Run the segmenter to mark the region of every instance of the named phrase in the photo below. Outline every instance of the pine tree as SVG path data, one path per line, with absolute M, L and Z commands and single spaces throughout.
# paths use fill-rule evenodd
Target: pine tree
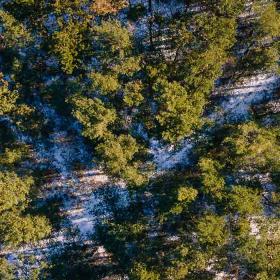
M 156 99 L 158 103 L 159 109 L 159 113 L 156 118 L 162 127 L 163 131 L 162 135 L 164 139 L 173 142 L 180 140 L 191 133 L 197 127 L 201 126 L 202 122 L 201 116 L 205 102 L 203 97 L 198 95 L 199 94 L 193 96 L 190 92 L 189 94 L 186 89 L 176 82 L 170 83 L 165 80 L 160 80 L 154 85 L 154 90 L 158 96 Z
M 220 199 L 222 197 L 225 185 L 225 182 L 223 178 L 219 173 L 222 167 L 217 161 L 211 159 L 205 158 L 201 158 L 199 162 L 199 167 L 201 171 L 201 175 L 203 188 L 203 191 L 207 194 Z
M 8 263 L 5 259 L 1 258 L 0 261 L 0 279 L 10 280 L 14 280 L 15 279 L 14 274 L 14 267 Z
M 107 171 L 111 174 L 124 179 L 129 183 L 136 185 L 142 185 L 145 181 L 145 177 L 139 173 L 138 168 L 137 162 L 133 162 L 134 156 L 139 150 L 139 146 L 134 138 L 129 135 L 121 135 L 117 137 L 112 137 L 108 139 L 103 143 L 97 146 L 97 151 Z
M 83 135 L 93 140 L 98 139 L 107 139 L 111 134 L 109 130 L 108 126 L 114 123 L 116 119 L 116 113 L 114 109 L 107 108 L 101 100 L 97 98 L 92 99 L 84 97 L 77 96 L 70 99 L 73 105 L 74 105 L 74 109 L 73 114 L 81 123 L 84 127 Z
M 10 113 L 16 109 L 16 103 L 19 96 L 19 94 L 15 91 L 10 91 L 8 85 L 8 83 L 4 78 L 2 73 L 0 73 L 0 116 L 3 116 L 9 113 Z
M 16 49 L 25 47 L 32 39 L 31 35 L 28 31 L 24 25 L 19 22 L 9 13 L 3 10 L 0 10 L 0 25 L 2 28 L 1 34 L 2 36 L 1 48 L 5 49 L 7 48 Z
M 78 56 L 80 52 L 84 49 L 82 34 L 84 26 L 74 21 L 70 21 L 65 24 L 61 23 L 61 30 L 55 32 L 53 36 L 54 38 L 54 47 L 53 51 L 59 58 L 63 71 L 67 74 L 72 74 L 73 70 L 78 67 Z
M 133 125 L 134 112 L 130 108 L 140 103 L 144 98 L 142 95 L 143 85 L 139 79 L 134 78 L 140 69 L 140 61 L 138 56 L 133 54 L 133 43 L 129 31 L 116 20 L 102 20 L 99 25 L 93 26 L 91 30 L 95 41 L 94 51 L 98 66 L 87 75 L 90 81 L 90 85 L 82 92 L 69 98 L 69 102 L 74 106 L 73 114 L 83 126 L 83 135 L 98 144 L 96 150 L 102 164 L 110 175 L 126 180 L 130 184 L 141 185 L 145 180 L 140 170 L 141 165 L 137 157 L 138 151 L 144 151 L 131 134 Z

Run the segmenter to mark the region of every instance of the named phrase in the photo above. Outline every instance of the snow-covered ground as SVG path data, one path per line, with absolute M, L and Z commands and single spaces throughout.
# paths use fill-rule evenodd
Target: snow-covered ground
M 37 244 L 24 246 L 14 251 L 3 251 L 9 261 L 17 266 L 19 275 L 28 280 L 28 269 L 35 267 L 47 256 L 59 250 L 66 244 L 73 241 L 68 233 L 73 231 L 77 233 L 75 240 L 81 240 L 81 242 L 91 242 L 97 224 L 112 214 L 111 205 L 107 204 L 108 196 L 114 197 L 117 207 L 124 208 L 129 205 L 129 193 L 122 184 L 112 184 L 109 179 L 92 161 L 93 156 L 79 134 L 79 129 L 76 123 L 70 124 L 52 108 L 38 99 L 35 106 L 42 114 L 46 122 L 51 122 L 52 132 L 44 139 L 33 139 L 29 136 L 22 133 L 11 123 L 11 128 L 20 141 L 35 144 L 35 153 L 36 160 L 35 164 L 43 169 L 47 168 L 55 170 L 54 175 L 43 187 L 43 194 L 45 198 L 57 196 L 62 198 L 61 212 L 64 218 L 61 223 L 61 228 L 59 232 L 54 232 L 49 239 L 41 241 Z M 275 75 L 262 74 L 230 87 L 222 87 L 215 90 L 212 96 L 217 96 L 216 110 L 209 115 L 210 120 L 220 123 L 235 121 L 249 117 L 251 106 L 271 97 L 276 88 L 280 87 L 280 77 Z M 164 145 L 156 140 L 150 140 L 150 152 L 153 156 L 158 172 L 169 170 L 179 165 L 189 164 L 189 158 L 195 143 L 195 139 L 189 137 L 176 147 L 172 145 Z M 155 13 L 166 15 L 171 15 L 185 8 L 183 2 L 172 1 L 171 3 L 156 3 L 153 7 Z M 135 24 L 130 23 L 129 27 L 136 37 L 142 38 L 148 33 L 147 26 L 147 16 Z M 34 256 L 37 261 L 32 265 L 26 265 L 26 261 L 20 259 L 20 255 L 27 256 Z M 52 30 L 56 28 L 54 19 L 51 15 L 46 22 L 48 29 Z M 49 66 L 58 64 L 56 60 L 50 56 L 47 62 Z M 102 255 L 107 254 L 101 246 L 96 249 L 98 254 Z M 220 272 L 216 279 L 225 279 L 228 275 Z M 133 4 L 142 2 L 146 6 L 148 1 L 132 0 Z
M 121 14 L 120 19 L 124 24 L 128 25 L 129 30 L 137 40 L 143 40 L 144 38 L 148 38 L 149 32 L 149 18 L 155 16 L 155 15 L 159 16 L 170 17 L 170 18 L 175 14 L 179 12 L 183 12 L 185 9 L 185 4 L 176 0 L 164 1 L 153 1 L 152 8 L 152 12 L 149 11 L 149 6 L 148 1 L 144 0 L 130 0 L 132 6 L 141 4 L 146 10 L 146 15 L 136 21 L 138 22 L 127 22 L 127 18 L 126 14 Z
M 217 99 L 215 106 L 215 111 L 209 114 L 208 118 L 216 124 L 220 124 L 245 120 L 250 118 L 252 105 L 258 104 L 263 101 L 269 100 L 272 98 L 273 94 L 280 86 L 280 76 L 273 74 L 261 74 L 245 80 L 234 85 L 216 88 L 212 95 Z M 189 157 L 196 140 L 195 138 L 187 138 L 175 148 L 174 145 L 164 145 L 159 142 L 161 141 L 152 140 L 150 143 L 150 152 L 154 157 L 154 161 L 158 171 L 169 170 L 179 165 L 185 165 L 189 163 Z
M 93 226 L 89 212 L 87 202 L 90 194 L 100 185 L 108 183 L 108 177 L 95 167 L 92 161 L 92 156 L 85 145 L 82 138 L 78 135 L 70 135 L 66 128 L 70 125 L 49 106 L 38 101 L 36 105 L 37 109 L 43 114 L 44 119 L 53 122 L 53 131 L 49 136 L 47 140 L 38 144 L 36 148 L 37 156 L 37 163 L 45 167 L 47 165 L 55 170 L 58 174 L 55 179 L 47 184 L 46 189 L 50 191 L 49 195 L 58 195 L 63 197 L 64 204 L 62 210 L 73 226 L 79 230 L 82 238 L 90 234 Z M 74 163 L 79 163 L 84 169 L 77 171 L 74 170 Z
M 235 121 L 247 119 L 250 115 L 251 110 L 251 106 L 259 103 L 263 101 L 271 99 L 272 95 L 275 91 L 280 85 L 280 78 L 278 75 L 270 74 L 261 74 L 245 80 L 233 86 L 219 88 L 214 92 L 213 96 L 217 95 L 221 97 L 221 101 L 217 107 L 217 111 L 213 113 L 209 116 L 210 119 L 219 122 Z
M 49 239 L 40 241 L 36 244 L 23 246 L 14 250 L 4 250 L 0 253 L 6 256 L 7 259 L 17 267 L 18 276 L 28 280 L 30 270 L 40 264 L 45 258 L 62 249 L 66 243 L 79 241 L 87 243 L 94 241 L 93 235 L 96 225 L 104 219 L 112 214 L 110 206 L 106 205 L 108 195 L 113 196 L 117 206 L 121 208 L 128 206 L 129 198 L 128 192 L 123 184 L 111 184 L 108 176 L 98 169 L 92 161 L 93 157 L 89 150 L 84 143 L 83 139 L 78 132 L 79 129 L 76 123 L 72 123 L 71 125 L 52 108 L 47 104 L 43 104 L 38 98 L 35 107 L 42 113 L 45 122 L 51 122 L 52 126 L 52 131 L 46 138 L 34 139 L 22 133 L 10 122 L 10 125 L 14 133 L 20 141 L 35 145 L 34 150 L 35 161 L 34 165 L 42 169 L 49 169 L 53 170 L 54 174 L 42 188 L 42 197 L 45 199 L 57 196 L 61 198 L 63 202 L 60 208 L 60 211 L 64 218 L 61 222 L 60 232 L 54 232 Z M 27 264 L 27 260 L 30 256 L 34 257 L 36 261 L 32 264 Z M 97 248 L 96 252 L 102 252 L 104 256 L 104 249 Z M 68 234 L 75 231 L 75 238 Z
M 179 146 L 180 147 L 176 147 L 173 145 L 163 145 L 157 140 L 154 139 L 150 141 L 150 152 L 153 156 L 155 165 L 156 165 L 157 169 L 157 171 L 161 171 L 168 170 L 174 168 L 177 164 L 185 165 L 189 163 L 189 153 L 191 152 L 193 145 L 192 139 L 187 139 L 182 142 Z
M 153 1 L 152 3 L 152 7 L 153 13 L 156 13 L 165 16 L 172 16 L 176 13 L 179 12 L 183 12 L 185 9 L 186 4 L 182 1 L 172 0 L 168 1 Z M 149 4 L 147 0 L 130 0 L 132 6 L 133 6 L 141 4 L 142 5 L 148 10 L 149 8 Z

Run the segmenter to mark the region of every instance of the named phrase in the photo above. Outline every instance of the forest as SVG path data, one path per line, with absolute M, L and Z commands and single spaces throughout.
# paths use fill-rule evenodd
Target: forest
M 0 0 L 0 280 L 268 280 L 280 280 L 280 11 L 280 0 Z

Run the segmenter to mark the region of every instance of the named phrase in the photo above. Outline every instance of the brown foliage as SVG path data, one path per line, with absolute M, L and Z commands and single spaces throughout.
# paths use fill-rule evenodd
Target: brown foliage
M 95 0 L 91 7 L 94 12 L 99 15 L 113 14 L 117 13 L 120 9 L 125 8 L 128 4 L 127 0 Z

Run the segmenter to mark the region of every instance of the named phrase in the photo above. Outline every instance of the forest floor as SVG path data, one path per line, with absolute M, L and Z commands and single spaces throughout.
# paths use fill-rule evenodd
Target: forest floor
M 243 120 L 250 119 L 252 115 L 252 106 L 269 100 L 273 98 L 273 95 L 280 86 L 280 77 L 272 74 L 260 74 L 247 79 L 241 82 L 235 84 L 225 85 L 218 87 L 213 91 L 211 109 L 206 117 L 215 124 L 219 124 L 237 122 Z M 161 145 L 160 141 L 152 140 L 151 143 L 151 153 L 153 154 L 155 163 L 158 171 L 170 170 L 178 165 L 186 165 L 190 164 L 189 156 L 191 155 L 191 151 L 194 145 L 195 139 L 191 138 L 186 138 L 181 144 L 176 146 L 172 145 Z M 197 135 L 197 137 L 201 137 L 203 135 Z
M 51 237 L 36 244 L 23 246 L 15 250 L 3 250 L 0 254 L 5 256 L 17 267 L 18 275 L 28 279 L 29 268 L 36 267 L 42 261 L 71 242 L 83 244 L 94 243 L 95 229 L 99 222 L 112 215 L 112 206 L 108 204 L 107 196 L 113 194 L 116 204 L 121 208 L 127 207 L 129 203 L 129 193 L 124 184 L 118 183 L 113 183 L 93 161 L 94 156 L 81 135 L 81 130 L 76 122 L 64 117 L 47 103 L 36 97 L 33 105 L 41 114 L 44 122 L 51 130 L 38 137 L 32 137 L 21 133 L 15 127 L 13 130 L 18 139 L 34 147 L 34 156 L 33 169 L 43 171 L 47 173 L 40 195 L 42 203 L 57 197 L 60 199 L 59 214 L 61 218 L 58 229 L 54 231 Z M 212 94 L 213 103 L 207 117 L 212 121 L 216 123 L 234 122 L 239 120 L 250 119 L 251 106 L 272 98 L 273 93 L 280 85 L 280 77 L 268 74 L 260 74 L 237 84 L 220 86 L 215 89 Z M 189 158 L 197 138 L 204 135 L 198 135 L 193 138 L 187 138 L 178 146 L 164 145 L 159 141 L 154 139 L 150 139 L 150 152 L 153 156 L 157 172 L 161 173 L 181 165 L 191 164 Z M 158 12 L 172 15 L 182 8 L 183 3 L 179 4 L 175 0 L 174 5 L 159 5 L 153 8 Z M 131 31 L 140 33 L 136 37 L 142 38 L 147 30 L 147 22 L 140 22 L 138 26 L 130 25 Z M 107 254 L 102 246 L 95 246 L 95 253 L 103 259 Z M 28 257 L 35 257 L 34 263 L 30 265 Z M 138 4 L 139 0 L 135 0 Z
M 51 237 L 36 244 L 23 246 L 15 250 L 3 250 L 0 254 L 6 256 L 17 268 L 18 276 L 27 279 L 30 271 L 54 253 L 62 250 L 65 245 L 70 243 L 91 244 L 95 257 L 105 260 L 110 258 L 103 247 L 94 243 L 94 235 L 97 224 L 112 214 L 111 207 L 107 201 L 106 196 L 114 194 L 115 203 L 121 208 L 129 206 L 129 194 L 124 185 L 112 183 L 108 177 L 93 162 L 93 155 L 80 133 L 77 123 L 67 120 L 47 104 L 37 99 L 34 105 L 42 115 L 44 120 L 51 128 L 51 132 L 44 136 L 34 138 L 21 134 L 14 129 L 17 137 L 34 147 L 34 167 L 44 170 L 48 170 L 49 174 L 41 190 L 42 202 L 58 197 L 62 200 L 59 209 L 59 214 L 62 218 L 58 230 L 54 231 Z M 252 104 L 257 104 L 272 97 L 273 92 L 279 87 L 280 80 L 278 76 L 260 75 L 235 86 L 225 87 L 218 89 L 212 95 L 216 97 L 214 109 L 210 115 L 210 119 L 221 122 L 233 121 L 239 118 L 248 118 L 250 114 L 250 108 Z M 188 163 L 188 156 L 194 144 L 192 139 L 186 139 L 179 147 L 163 146 L 159 141 L 151 140 L 151 152 L 154 156 L 154 160 L 158 171 L 162 172 L 174 168 L 179 164 Z M 29 262 L 32 256 L 33 261 Z
M 72 124 L 47 104 L 43 104 L 41 101 L 37 100 L 35 106 L 42 115 L 44 119 L 44 123 L 49 123 L 52 131 L 47 137 L 43 136 L 35 139 L 29 136 L 25 135 L 14 129 L 13 130 L 19 140 L 23 141 L 27 144 L 32 144 L 34 148 L 34 159 L 33 168 L 47 171 L 48 175 L 43 186 L 41 188 L 41 199 L 43 202 L 58 198 L 62 201 L 59 210 L 59 214 L 62 218 L 59 226 L 59 230 L 53 232 L 52 236 L 35 244 L 31 244 L 23 246 L 14 250 L 8 249 L 2 250 L 1 255 L 5 255 L 16 267 L 18 276 L 27 279 L 30 271 L 54 253 L 61 251 L 65 245 L 71 243 L 88 244 L 92 243 L 92 236 L 94 233 L 96 224 L 110 215 L 109 207 L 106 204 L 105 197 L 110 192 L 114 192 L 114 196 L 119 198 L 119 207 L 127 205 L 128 193 L 122 184 L 113 184 L 105 174 L 95 166 L 92 160 L 93 157 L 83 138 L 79 134 L 79 129 L 74 121 Z M 102 246 L 94 246 L 94 253 L 96 258 L 106 259 L 107 255 Z M 29 258 L 33 259 L 32 264 Z

